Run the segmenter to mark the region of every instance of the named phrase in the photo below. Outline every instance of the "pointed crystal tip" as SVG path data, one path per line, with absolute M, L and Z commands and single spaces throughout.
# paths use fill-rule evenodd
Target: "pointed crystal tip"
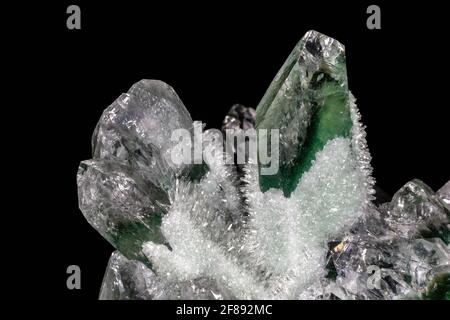
M 282 189 L 286 197 L 296 188 L 301 175 L 309 169 L 315 158 L 315 154 L 323 148 L 329 140 L 339 137 L 350 137 L 352 126 L 347 79 L 345 51 L 344 46 L 337 40 L 312 30 L 306 33 L 296 46 L 272 82 L 258 106 L 256 110 L 256 129 L 279 130 L 280 147 L 279 158 L 280 167 L 277 174 L 269 176 L 260 176 L 261 191 L 266 191 L 271 188 Z
M 345 46 L 338 41 L 328 36 L 313 30 L 309 30 L 303 37 L 301 41 L 304 43 L 302 50 L 302 54 L 304 55 L 307 53 L 312 56 L 323 60 L 324 63 L 333 66 L 335 66 L 341 62 L 338 58 L 345 56 Z

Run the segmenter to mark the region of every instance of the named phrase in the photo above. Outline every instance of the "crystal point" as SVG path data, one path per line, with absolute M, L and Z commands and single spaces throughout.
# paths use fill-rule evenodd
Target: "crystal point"
M 192 130 L 192 120 L 187 110 L 175 92 L 173 88 L 161 81 L 155 80 L 141 80 L 133 85 L 127 93 L 123 94 L 103 112 L 92 138 L 93 154 L 93 159 L 107 159 L 126 163 L 155 183 L 167 189 L 174 180 L 174 176 L 184 169 L 183 165 L 176 164 L 172 161 L 170 151 L 175 144 L 171 139 L 172 131 L 179 129 Z
M 282 189 L 285 195 L 289 195 L 295 188 L 302 174 L 309 169 L 318 151 L 322 150 L 326 143 L 330 140 L 337 137 L 349 137 L 351 133 L 352 123 L 347 82 L 344 46 L 337 41 L 315 31 L 309 31 L 299 42 L 273 81 L 257 108 L 256 127 L 260 129 L 280 129 L 280 170 L 276 175 L 260 176 L 260 188 L 265 191 L 272 187 Z

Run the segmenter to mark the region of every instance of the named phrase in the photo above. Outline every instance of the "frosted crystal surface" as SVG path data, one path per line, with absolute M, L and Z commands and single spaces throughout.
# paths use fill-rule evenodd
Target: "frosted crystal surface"
M 101 300 L 152 300 L 195 299 L 201 300 L 210 299 L 224 299 L 229 297 L 217 294 L 213 291 L 219 291 L 215 283 L 205 278 L 199 278 L 181 282 L 162 282 L 162 279 L 156 276 L 154 272 L 144 264 L 138 261 L 127 259 L 117 251 L 114 251 L 110 258 L 104 278 L 99 298 Z

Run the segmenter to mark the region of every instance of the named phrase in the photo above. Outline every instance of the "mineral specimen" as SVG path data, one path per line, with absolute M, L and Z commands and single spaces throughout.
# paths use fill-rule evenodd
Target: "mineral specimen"
M 229 153 L 213 129 L 202 132 L 202 164 L 190 164 L 177 158 L 186 156 L 171 152 L 177 142 L 172 139 L 173 130 L 182 129 L 192 135 L 194 129 L 190 115 L 172 88 L 161 81 L 141 80 L 104 111 L 93 135 L 93 159 L 81 162 L 77 177 L 80 208 L 90 224 L 117 249 L 111 256 L 101 288 L 100 299 L 421 299 L 449 299 L 450 293 L 450 181 L 436 193 L 419 180 L 412 180 L 397 192 L 388 204 L 374 198 L 374 180 L 371 175 L 370 157 L 355 100 L 348 89 L 344 46 L 337 41 L 311 30 L 301 39 L 276 76 L 255 111 L 240 105 L 233 106 L 224 121 L 222 130 L 233 129 L 242 134 L 247 130 L 256 130 L 259 140 L 272 128 L 280 131 L 280 146 L 270 152 L 279 152 L 279 171 L 274 175 L 264 175 L 261 169 L 269 164 L 247 157 L 244 165 L 228 165 L 224 159 L 236 157 L 236 147 Z

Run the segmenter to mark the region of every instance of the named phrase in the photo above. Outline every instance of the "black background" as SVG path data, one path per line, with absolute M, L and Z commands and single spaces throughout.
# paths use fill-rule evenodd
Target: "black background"
M 86 221 L 78 208 L 76 174 L 79 161 L 90 158 L 90 138 L 101 112 L 123 92 L 140 79 L 160 79 L 173 86 L 195 120 L 202 120 L 209 127 L 219 127 L 225 114 L 234 102 L 255 107 L 277 71 L 299 39 L 311 28 L 337 39 L 346 46 L 349 86 L 356 98 L 365 125 L 377 184 L 391 195 L 410 179 L 419 178 L 436 190 L 450 179 L 448 152 L 449 141 L 448 86 L 447 12 L 441 3 L 396 2 L 397 6 L 380 1 L 306 1 L 263 3 L 186 3 L 146 1 L 142 3 L 127 1 L 121 4 L 60 1 L 54 4 L 24 4 L 5 12 L 3 16 L 18 13 L 8 24 L 5 37 L 10 43 L 4 50 L 8 55 L 6 62 L 13 71 L 9 79 L 13 87 L 7 96 L 12 99 L 6 110 L 18 113 L 13 117 L 5 117 L 6 173 L 13 176 L 5 186 L 12 195 L 5 200 L 5 216 L 12 219 L 1 224 L 7 235 L 3 264 L 7 289 L 11 297 L 64 298 L 97 298 L 106 263 L 113 249 Z M 80 265 L 82 273 L 82 290 L 66 289 L 66 267 L 72 264 Z M 378 4 L 381 8 L 382 30 L 366 29 L 366 9 L 369 4 Z M 68 30 L 66 9 L 71 3 L 81 6 L 82 30 Z

